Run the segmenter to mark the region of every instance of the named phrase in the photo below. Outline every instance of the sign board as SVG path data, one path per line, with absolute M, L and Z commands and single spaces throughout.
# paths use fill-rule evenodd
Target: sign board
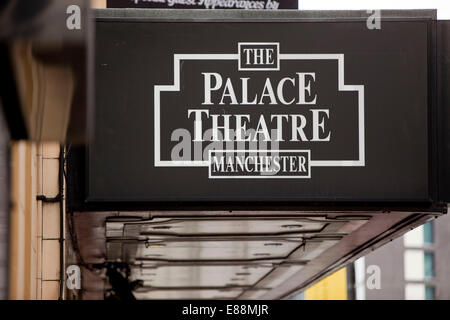
M 230 9 L 253 10 L 267 10 L 290 9 L 298 9 L 298 0 L 107 0 L 107 8 L 161 8 L 184 9 Z
M 426 201 L 429 197 L 429 154 L 428 25 L 426 21 L 383 21 L 381 30 L 369 30 L 365 21 L 326 21 L 316 22 L 308 20 L 228 21 L 138 21 L 124 18 L 119 24 L 113 19 L 98 20 L 96 40 L 96 123 L 93 142 L 88 151 L 88 201 L 382 201 Z

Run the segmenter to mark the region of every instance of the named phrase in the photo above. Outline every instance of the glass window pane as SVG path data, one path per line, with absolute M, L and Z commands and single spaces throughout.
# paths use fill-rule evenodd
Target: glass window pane
M 434 242 L 434 228 L 433 223 L 434 222 L 430 221 L 425 224 L 424 225 L 424 234 L 423 232 L 424 238 L 424 243 L 428 243 L 430 244 Z
M 434 254 L 430 252 L 425 252 L 424 255 L 424 270 L 425 276 L 426 278 L 430 278 L 434 277 Z
M 432 286 L 426 286 L 425 291 L 425 299 L 428 300 L 434 300 L 435 298 L 435 288 Z

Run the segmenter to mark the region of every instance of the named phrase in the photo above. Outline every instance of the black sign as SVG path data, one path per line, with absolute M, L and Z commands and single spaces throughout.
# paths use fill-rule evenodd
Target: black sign
M 96 76 L 97 101 L 95 139 L 89 150 L 88 200 L 95 201 L 306 201 L 353 201 L 396 201 L 427 200 L 429 196 L 428 24 L 423 21 L 383 21 L 380 30 L 368 29 L 365 21 L 314 22 L 310 21 L 204 21 L 170 22 L 121 20 L 120 24 L 110 19 L 97 21 Z
M 298 9 L 298 0 L 107 0 L 107 8 L 161 8 L 184 9 L 226 9 L 257 10 L 267 10 L 290 9 Z

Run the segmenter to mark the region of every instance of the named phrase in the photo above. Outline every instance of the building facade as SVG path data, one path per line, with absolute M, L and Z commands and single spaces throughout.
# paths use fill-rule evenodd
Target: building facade
M 412 230 L 400 238 L 396 239 L 355 262 L 356 286 L 356 298 L 367 300 L 394 299 L 419 300 L 445 300 L 450 299 L 450 276 L 448 270 L 448 263 L 450 259 L 450 250 L 448 246 L 450 239 L 450 216 L 445 215 Z M 373 275 L 372 270 L 379 270 L 379 286 L 372 286 L 368 282 Z

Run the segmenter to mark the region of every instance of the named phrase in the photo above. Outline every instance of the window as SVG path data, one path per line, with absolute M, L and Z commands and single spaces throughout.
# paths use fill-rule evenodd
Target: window
M 434 276 L 434 253 L 430 252 L 425 252 L 424 255 L 424 268 L 425 278 L 433 278 Z
M 434 241 L 434 228 L 433 221 L 430 221 L 425 224 L 424 225 L 423 231 L 424 243 L 427 244 L 432 244 Z
M 434 300 L 435 298 L 435 287 L 433 286 L 427 285 L 425 288 L 425 299 L 428 300 Z

